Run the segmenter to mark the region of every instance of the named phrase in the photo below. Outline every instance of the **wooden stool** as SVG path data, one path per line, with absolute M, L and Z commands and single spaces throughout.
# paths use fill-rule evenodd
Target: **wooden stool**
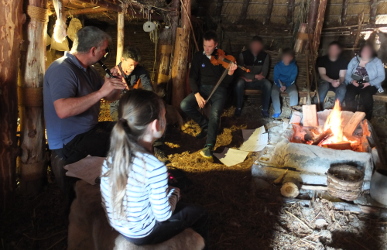
M 91 185 L 81 180 L 76 183 L 75 187 L 76 197 L 71 206 L 71 211 L 69 217 L 68 240 L 68 250 L 82 250 L 86 249 L 91 250 L 109 250 L 113 249 L 118 250 L 178 250 L 182 249 L 193 250 L 200 250 L 204 248 L 204 239 L 197 233 L 191 229 L 187 229 L 167 241 L 154 245 L 138 246 L 133 244 L 128 241 L 111 227 L 108 222 L 105 212 L 101 204 L 100 185 Z

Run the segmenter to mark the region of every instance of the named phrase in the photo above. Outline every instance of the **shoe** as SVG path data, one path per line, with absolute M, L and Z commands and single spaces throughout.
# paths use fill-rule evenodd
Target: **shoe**
M 235 117 L 240 117 L 241 115 L 242 110 L 241 112 L 242 109 L 240 108 L 236 108 L 234 114 Z
M 269 116 L 269 115 L 268 111 L 266 111 L 262 110 L 261 113 L 264 118 L 268 118 Z
M 202 128 L 200 133 L 197 135 L 196 134 L 196 139 L 201 139 L 206 137 L 207 135 L 208 129 L 206 128 Z
M 209 144 L 208 144 L 200 151 L 200 155 L 206 159 L 207 160 L 212 162 L 213 160 L 213 146 Z
M 275 119 L 280 117 L 281 113 L 276 113 L 274 114 L 273 114 L 272 118 L 274 118 Z

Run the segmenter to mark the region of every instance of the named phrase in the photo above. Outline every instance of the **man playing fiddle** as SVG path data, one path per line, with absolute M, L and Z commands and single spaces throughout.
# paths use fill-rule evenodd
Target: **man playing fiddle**
M 230 64 L 227 74 L 222 82 L 208 101 L 211 106 L 210 114 L 208 119 L 200 112 L 198 108 L 203 108 L 207 104 L 206 100 L 210 95 L 216 84 L 225 70 L 221 65 L 213 65 L 210 60 L 212 55 L 216 53 L 218 43 L 216 33 L 212 31 L 207 31 L 203 37 L 203 43 L 204 51 L 201 51 L 194 54 L 190 71 L 189 81 L 192 93 L 185 98 L 181 103 L 181 109 L 201 127 L 201 132 L 195 137 L 199 139 L 207 136 L 205 147 L 201 150 L 200 155 L 209 160 L 213 160 L 213 151 L 216 141 L 220 117 L 222 113 L 227 96 L 227 86 L 232 82 L 234 73 L 237 68 L 237 65 L 233 63 Z

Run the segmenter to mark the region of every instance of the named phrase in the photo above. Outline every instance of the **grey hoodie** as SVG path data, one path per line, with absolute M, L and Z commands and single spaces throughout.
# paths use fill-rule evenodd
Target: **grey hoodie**
M 371 86 L 375 86 L 379 91 L 379 92 L 383 92 L 383 89 L 381 85 L 382 83 L 385 79 L 385 71 L 384 66 L 382 62 L 379 58 L 375 57 L 369 62 L 365 65 L 365 67 L 367 71 L 369 79 L 369 82 Z M 357 67 L 358 67 L 360 59 L 357 55 L 349 62 L 347 69 L 346 75 L 345 77 L 345 81 L 347 85 L 351 83 L 352 79 L 352 76 L 355 72 Z

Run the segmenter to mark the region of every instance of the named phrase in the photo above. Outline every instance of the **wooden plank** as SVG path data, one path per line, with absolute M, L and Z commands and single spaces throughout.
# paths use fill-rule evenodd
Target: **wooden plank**
M 13 193 L 15 186 L 16 159 L 18 147 L 16 135 L 18 106 L 17 105 L 17 83 L 20 58 L 20 46 L 23 39 L 22 32 L 23 23 L 25 20 L 25 16 L 23 16 L 23 1 L 19 0 L 18 1 L 0 0 L 0 22 L 8 27 L 3 26 L 0 30 L 0 64 L 0 129 L 0 218 L 6 214 L 1 212 L 6 210 L 11 207 L 11 202 Z
M 302 106 L 303 118 L 303 126 L 318 126 L 318 122 L 317 111 L 316 105 L 312 104 L 314 105 L 304 105 Z
M 344 135 L 347 136 L 352 136 L 357 127 L 360 123 L 365 117 L 365 113 L 363 112 L 357 111 L 351 118 L 344 128 L 343 131 Z

